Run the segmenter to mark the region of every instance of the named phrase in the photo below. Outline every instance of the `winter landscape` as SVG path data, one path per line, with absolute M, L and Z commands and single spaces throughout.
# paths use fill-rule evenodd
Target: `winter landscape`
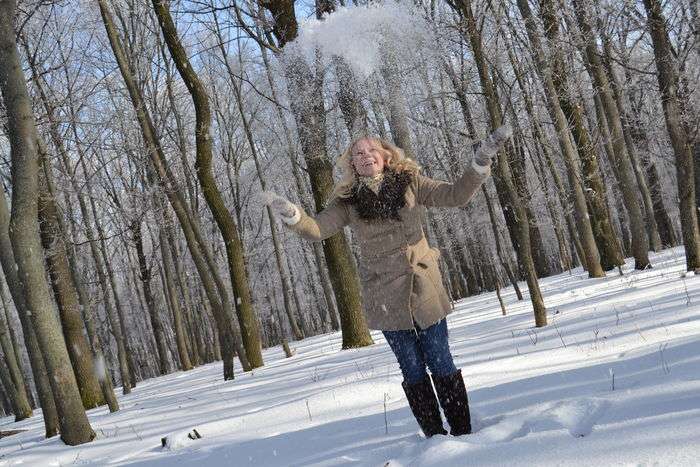
M 700 5 L 693 0 L 0 0 L 0 466 L 132 465 L 279 466 L 700 466 Z
M 392 353 L 377 333 L 375 346 L 341 352 L 339 333 L 314 336 L 294 346 L 296 354 L 287 360 L 279 346 L 265 351 L 266 366 L 226 382 L 220 380 L 220 363 L 145 381 L 119 399 L 121 410 L 111 415 L 106 409 L 89 410 L 90 421 L 98 436 L 91 444 L 68 448 L 56 438 L 45 440 L 40 415 L 16 424 L 6 417 L 0 426 L 28 431 L 0 440 L 0 465 L 95 465 L 320 466 L 343 465 L 378 466 L 553 465 L 697 465 L 700 450 L 700 277 L 682 277 L 684 270 L 682 252 L 678 248 L 654 255 L 655 269 L 635 272 L 627 265 L 623 278 L 614 272 L 607 277 L 589 281 L 580 269 L 542 280 L 552 325 L 544 330 L 533 328 L 528 302 L 518 302 L 512 290 L 502 290 L 508 313 L 503 317 L 493 292 L 458 302 L 450 318 L 452 352 L 464 371 L 477 426 L 476 433 L 457 438 L 439 435 L 428 440 L 420 437 L 399 385 L 401 376 Z M 203 436 L 193 441 L 186 436 L 194 428 Z M 162 448 L 161 438 L 168 436 L 170 444 Z

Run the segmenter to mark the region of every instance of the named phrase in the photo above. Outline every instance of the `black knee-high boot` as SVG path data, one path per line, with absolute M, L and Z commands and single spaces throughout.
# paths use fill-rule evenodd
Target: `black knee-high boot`
M 454 436 L 458 436 L 471 433 L 471 424 L 467 393 L 460 369 L 451 375 L 441 377 L 433 375 L 433 379 L 441 407 L 449 424 L 451 429 L 450 434 Z
M 427 375 L 422 381 L 414 384 L 408 384 L 404 381 L 402 386 L 407 397 L 411 410 L 424 434 L 428 438 L 436 434 L 446 435 L 447 431 L 444 429 L 442 420 L 439 409 L 438 402 L 431 383 L 430 379 Z

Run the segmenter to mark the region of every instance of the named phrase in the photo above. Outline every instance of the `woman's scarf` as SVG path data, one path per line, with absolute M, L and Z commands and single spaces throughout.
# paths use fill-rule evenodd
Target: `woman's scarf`
M 397 172 L 387 168 L 384 172 L 373 177 L 358 177 L 358 181 L 352 189 L 351 195 L 344 200 L 353 206 L 361 219 L 368 220 L 401 220 L 398 211 L 406 205 L 405 196 L 406 190 L 411 181 L 411 174 L 405 171 Z

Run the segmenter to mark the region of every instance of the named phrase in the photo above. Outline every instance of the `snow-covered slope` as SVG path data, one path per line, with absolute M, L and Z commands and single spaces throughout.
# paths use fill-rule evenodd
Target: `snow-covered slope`
M 579 270 L 541 281 L 551 325 L 535 330 L 529 300 L 517 301 L 511 288 L 503 290 L 509 314 L 503 317 L 493 292 L 459 302 L 449 320 L 451 345 L 458 367 L 462 367 L 478 432 L 458 439 L 440 435 L 428 440 L 421 438 L 400 386 L 400 371 L 380 333 L 373 333 L 375 346 L 340 352 L 340 334 L 322 335 L 293 344 L 298 353 L 286 360 L 278 347 L 265 351 L 265 368 L 222 382 L 220 363 L 143 382 L 128 396 L 120 397 L 121 411 L 110 415 L 104 407 L 88 412 L 98 439 L 84 446 L 65 447 L 58 438 L 44 440 L 40 411 L 33 418 L 14 425 L 11 418 L 0 419 L 0 430 L 28 429 L 23 433 L 0 440 L 0 465 L 116 465 L 297 466 L 320 465 L 416 466 L 509 465 L 700 465 L 700 277 L 682 277 L 684 262 L 682 248 L 653 255 L 654 270 L 633 271 L 628 263 L 623 278 L 612 272 L 605 279 L 589 279 Z M 195 427 L 203 438 L 191 441 L 186 434 Z M 163 436 L 170 436 L 167 448 L 160 447 Z

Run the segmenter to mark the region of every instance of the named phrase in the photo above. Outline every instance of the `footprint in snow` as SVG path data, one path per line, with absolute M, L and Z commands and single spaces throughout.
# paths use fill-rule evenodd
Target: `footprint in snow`
M 490 417 L 484 419 L 479 413 L 472 410 L 471 413 L 471 418 L 472 434 L 477 433 L 486 428 L 496 425 L 504 420 L 505 416 L 501 415 Z
M 504 417 L 505 416 L 494 417 L 488 420 L 493 422 L 485 426 L 479 427 L 474 430 L 472 434 L 466 437 L 466 441 L 482 443 L 504 442 L 511 441 L 517 438 L 524 437 L 531 431 L 529 422 L 524 416 L 520 416 Z
M 595 399 L 577 399 L 579 400 L 561 401 L 548 405 L 544 410 L 524 412 L 508 416 L 497 416 L 482 421 L 478 416 L 472 418 L 473 434 L 465 439 L 471 442 L 507 442 L 525 436 L 530 432 L 543 431 L 554 428 L 561 427 L 567 429 L 572 436 L 578 438 L 589 435 L 598 421 L 609 407 L 609 402 Z
M 552 421 L 567 429 L 572 436 L 577 437 L 583 437 L 589 435 L 597 422 L 607 410 L 609 406 L 609 402 L 595 399 L 579 399 L 581 400 L 565 401 L 557 403 L 543 414 L 546 417 L 550 417 Z

